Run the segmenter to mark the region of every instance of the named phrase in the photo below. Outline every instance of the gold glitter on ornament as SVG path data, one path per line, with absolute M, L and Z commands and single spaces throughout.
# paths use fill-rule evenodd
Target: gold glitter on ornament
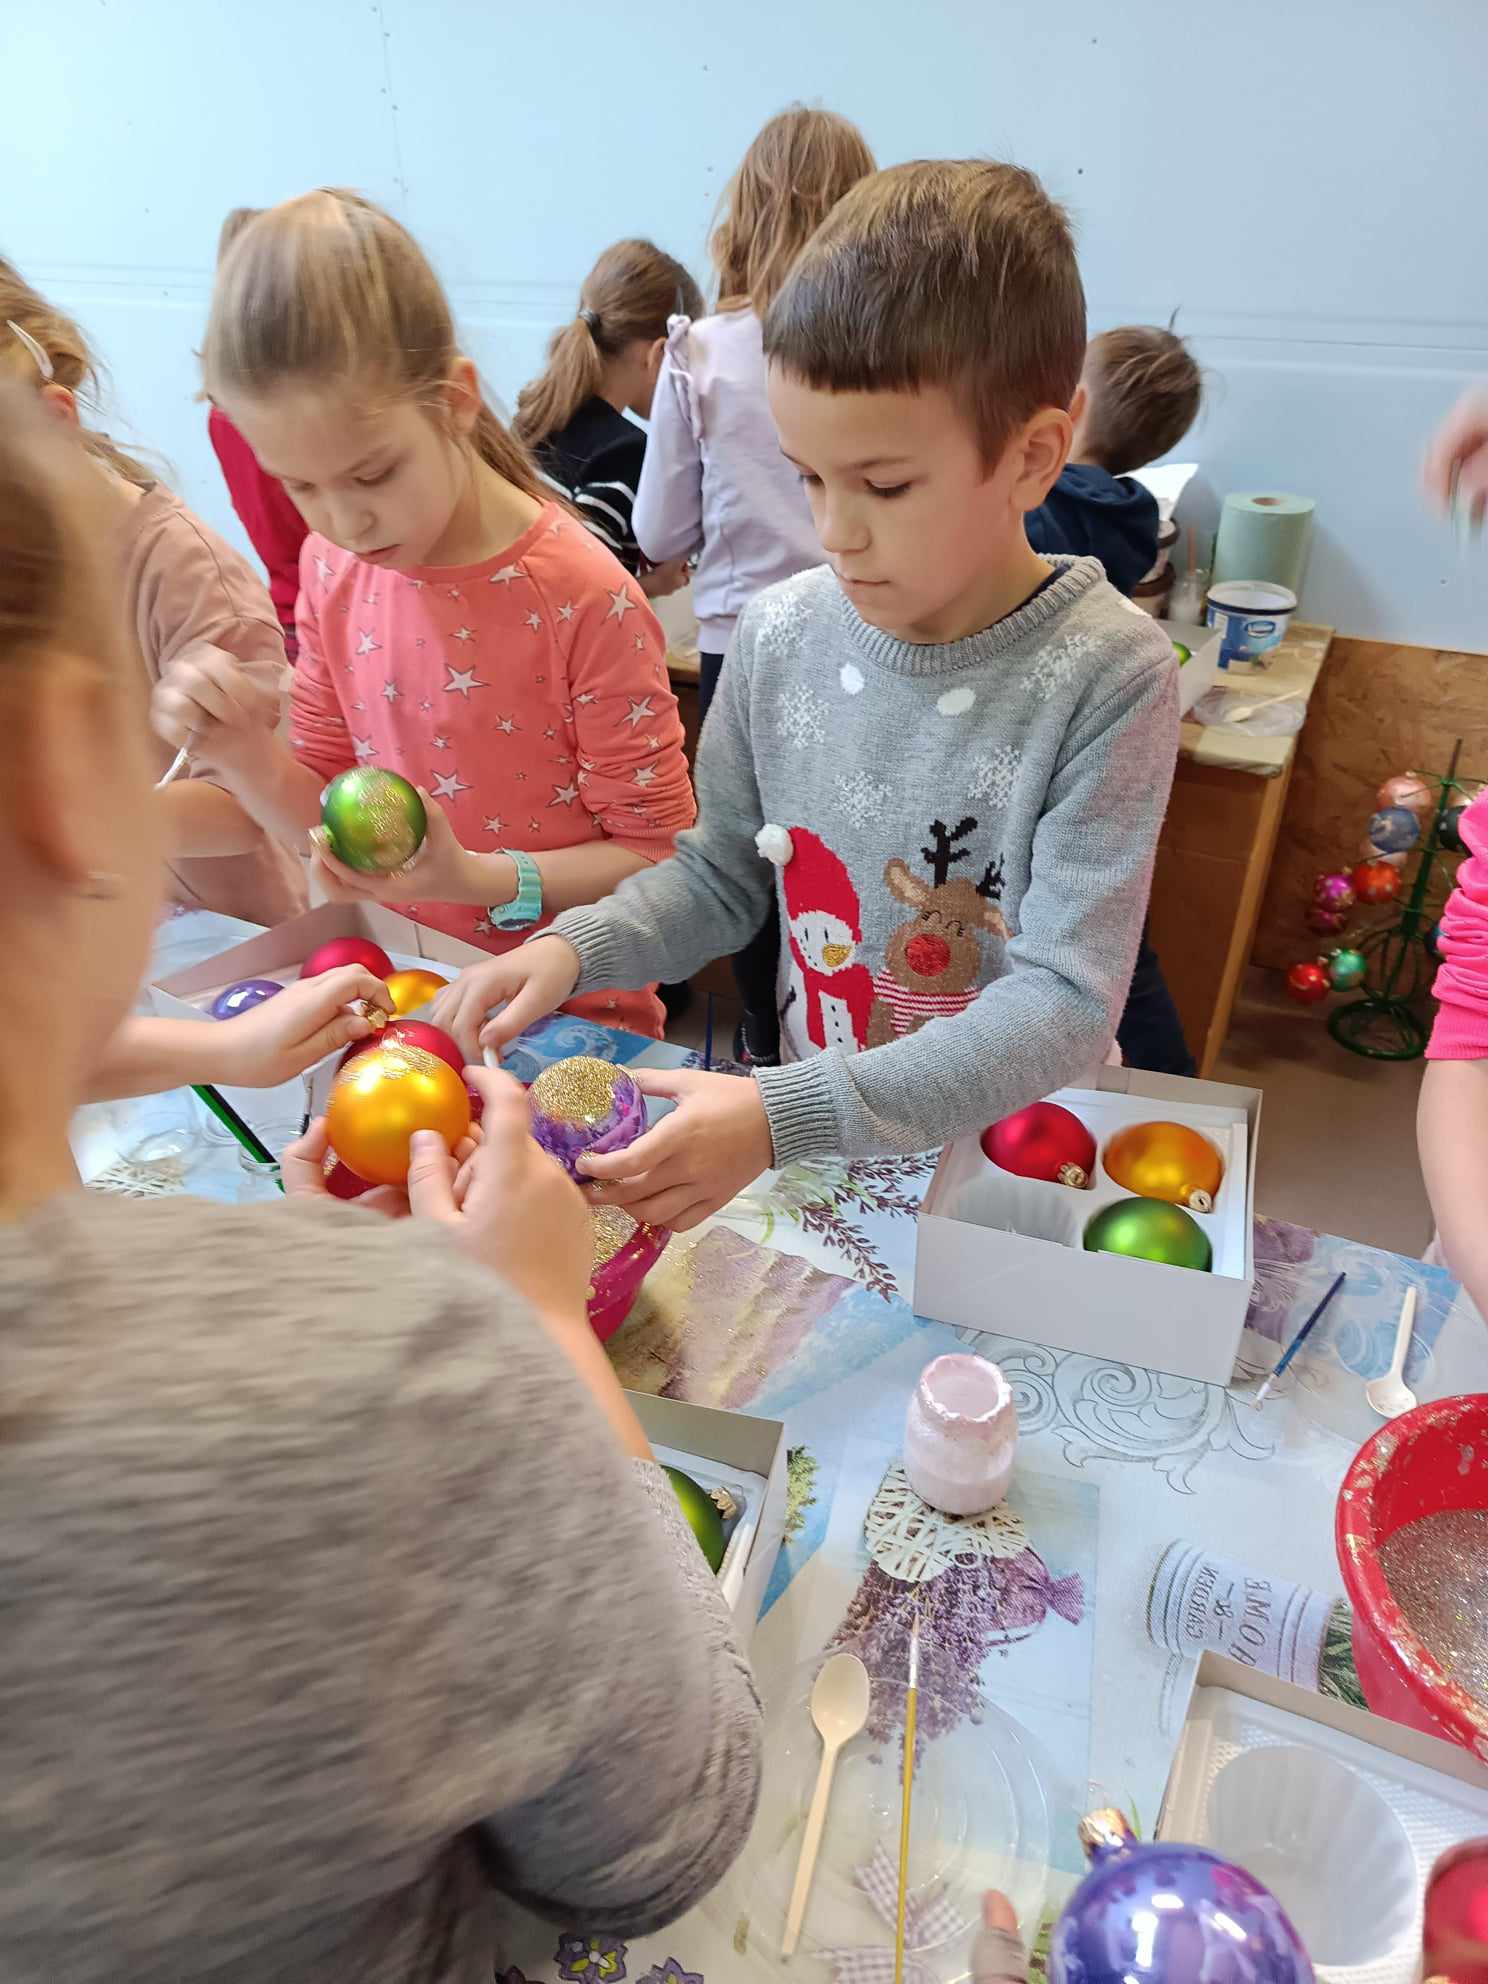
M 1380 1567 L 1405 1620 L 1445 1674 L 1479 1702 L 1488 1705 L 1488 1509 L 1437 1512 L 1408 1524 L 1387 1538 L 1378 1551 Z
M 637 1231 L 637 1221 L 621 1208 L 610 1206 L 591 1207 L 593 1231 L 593 1249 L 592 1268 L 596 1271 L 610 1262 L 630 1241 Z
M 603 1121 L 615 1107 L 617 1082 L 629 1079 L 619 1067 L 594 1057 L 576 1056 L 554 1063 L 541 1072 L 529 1089 L 529 1101 L 554 1123 L 591 1126 Z
M 375 1081 L 396 1081 L 414 1074 L 428 1076 L 437 1068 L 449 1066 L 441 1058 L 403 1039 L 382 1044 L 353 1058 L 337 1074 L 335 1087 L 370 1076 Z

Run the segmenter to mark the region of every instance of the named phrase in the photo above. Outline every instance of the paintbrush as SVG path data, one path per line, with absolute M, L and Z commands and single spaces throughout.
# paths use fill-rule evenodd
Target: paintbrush
M 1257 1408 L 1263 1403 L 1276 1380 L 1285 1372 L 1345 1281 L 1345 1273 L 1341 1271 L 1302 1325 L 1276 1365 L 1258 1390 L 1252 1402 Z
M 913 1612 L 908 1667 L 908 1680 L 905 1705 L 903 1779 L 896 1921 L 894 1984 L 903 1984 L 911 1813 L 911 1801 L 916 1735 L 919 1619 L 917 1603 Z

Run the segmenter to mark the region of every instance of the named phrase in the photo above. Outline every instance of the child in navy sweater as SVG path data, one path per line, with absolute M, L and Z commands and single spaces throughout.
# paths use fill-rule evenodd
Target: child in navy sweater
M 1129 473 L 1171 451 L 1189 430 L 1199 411 L 1202 389 L 1199 369 L 1181 338 L 1156 326 L 1125 326 L 1105 332 L 1090 342 L 1074 407 L 1075 426 L 1070 459 L 1041 506 L 1027 515 L 1028 542 L 1039 552 L 1090 555 L 1100 559 L 1110 583 L 1129 596 L 1157 561 L 1159 518 L 1157 500 Z M 1144 927 L 1131 990 L 1117 1035 L 1126 1064 L 1169 1074 L 1193 1075 L 1197 1068 L 1183 1035 L 1181 1022 Z

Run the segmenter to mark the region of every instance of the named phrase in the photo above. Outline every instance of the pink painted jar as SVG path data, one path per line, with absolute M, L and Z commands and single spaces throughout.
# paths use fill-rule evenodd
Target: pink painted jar
M 997 1365 L 971 1353 L 950 1353 L 936 1358 L 923 1369 L 909 1404 L 904 1443 L 904 1466 L 909 1485 L 922 1500 L 946 1514 L 979 1515 L 1006 1497 L 1017 1445 L 1018 1421 L 1011 1388 Z

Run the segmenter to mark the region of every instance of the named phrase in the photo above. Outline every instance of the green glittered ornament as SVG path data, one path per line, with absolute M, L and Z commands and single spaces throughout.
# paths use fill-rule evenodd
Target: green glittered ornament
M 676 1494 L 684 1514 L 696 1537 L 711 1570 L 716 1574 L 722 1565 L 725 1549 L 723 1517 L 710 1495 L 692 1478 L 676 1468 L 667 1465 L 664 1470 Z
M 1354 988 L 1363 982 L 1368 968 L 1367 959 L 1361 951 L 1351 948 L 1343 948 L 1333 953 L 1327 964 L 1329 979 L 1333 989 L 1342 991 Z
M 1124 1198 L 1105 1207 L 1086 1225 L 1084 1249 L 1140 1258 L 1200 1271 L 1210 1270 L 1213 1252 L 1207 1235 L 1189 1213 L 1175 1204 L 1148 1198 Z
M 375 767 L 358 767 L 336 776 L 322 793 L 322 823 L 331 853 L 345 865 L 363 873 L 386 874 L 405 866 L 423 844 L 427 823 L 424 803 L 415 787 L 397 773 Z

